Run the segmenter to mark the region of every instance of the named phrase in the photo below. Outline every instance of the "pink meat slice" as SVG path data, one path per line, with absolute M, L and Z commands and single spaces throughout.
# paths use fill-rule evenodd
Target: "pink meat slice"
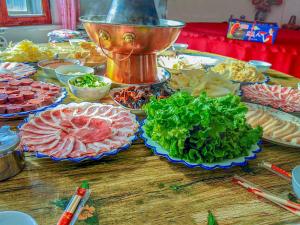
M 93 129 L 85 128 L 78 130 L 73 130 L 70 134 L 70 135 L 75 137 L 82 141 L 82 142 L 86 144 L 87 143 L 99 142 L 109 138 L 111 137 L 112 132 L 109 126 L 103 126 L 102 128 L 98 129 Z
M 90 122 L 90 118 L 86 116 L 76 116 L 71 119 L 71 123 L 72 123 L 74 128 L 78 128 L 78 129 L 86 127 L 89 123 Z
M 29 132 L 25 131 L 21 131 L 20 134 L 23 140 L 24 139 L 30 139 L 28 138 L 37 139 L 46 139 L 50 137 L 55 136 L 57 137 L 60 133 L 61 132 L 56 133 L 46 134 L 36 134 Z
M 126 127 L 128 128 L 135 129 L 137 125 L 131 122 L 113 122 L 113 123 L 112 127 L 118 129 Z
M 126 117 L 130 118 L 131 116 L 129 112 L 125 111 L 122 111 L 117 114 L 110 117 L 110 119 L 114 119 L 112 120 L 119 119 L 121 116 L 121 118 Z
M 98 116 L 102 116 L 106 113 L 108 113 L 106 112 L 110 110 L 114 107 L 110 105 L 103 105 L 101 106 L 100 106 L 98 110 L 96 115 Z
M 70 153 L 74 150 L 75 141 L 75 137 L 69 136 L 71 137 L 68 137 L 65 145 L 61 152 L 60 152 L 53 156 L 57 157 L 64 158 L 68 157 Z
M 58 146 L 61 140 L 62 139 L 56 139 L 55 141 L 45 144 L 37 146 L 34 147 L 36 148 L 32 148 L 32 145 L 31 147 L 32 151 L 36 151 L 49 155 L 49 154 L 52 150 Z
M 96 143 L 91 143 L 87 145 L 87 148 L 91 151 L 95 151 L 97 153 L 107 152 L 111 150 L 111 147 L 108 145 L 101 142 L 94 142 Z
M 82 156 L 86 154 L 87 153 L 87 149 L 85 144 L 79 140 L 77 139 L 76 138 L 74 146 L 74 150 L 69 154 L 69 157 L 73 158 L 77 158 Z
M 59 110 L 53 110 L 53 112 L 52 110 L 50 114 L 52 118 L 52 120 L 56 123 L 60 123 L 60 122 L 62 118 L 61 111 Z
M 26 124 L 19 129 L 22 131 L 26 131 L 30 132 L 34 134 L 50 134 L 57 133 L 57 130 L 55 130 L 41 129 L 37 127 L 31 122 Z
M 59 143 L 53 148 L 48 151 L 48 154 L 55 157 L 60 157 L 62 156 L 62 152 L 65 151 L 66 147 L 70 147 L 70 144 L 71 142 L 69 137 L 67 137 L 63 139 L 60 139 Z
M 64 119 L 68 119 L 73 117 L 74 115 L 74 110 L 76 109 L 72 108 L 65 108 L 61 109 L 61 117 Z
M 38 128 L 43 130 L 56 131 L 57 131 L 57 128 L 52 127 L 45 123 L 43 121 L 40 117 L 37 117 L 35 118 L 30 122 Z
M 40 117 L 44 122 L 44 123 L 49 124 L 51 124 L 52 128 L 53 127 L 59 128 L 60 127 L 59 125 L 59 121 L 56 120 L 56 122 L 53 118 L 51 114 L 51 111 L 46 111 L 42 113 Z
M 89 116 L 93 116 L 97 114 L 98 112 L 99 106 L 95 105 L 93 105 L 89 107 L 83 112 L 83 115 Z
M 45 144 L 51 143 L 52 142 L 58 139 L 59 137 L 59 135 L 55 134 L 51 135 L 50 135 L 45 138 L 42 138 L 38 136 L 39 137 L 22 137 L 22 143 L 26 143 L 26 145 L 31 146 L 33 145 L 38 146 Z

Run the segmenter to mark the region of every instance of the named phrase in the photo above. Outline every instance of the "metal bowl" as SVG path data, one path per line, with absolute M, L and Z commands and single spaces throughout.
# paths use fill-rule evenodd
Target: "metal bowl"
M 19 151 L 16 150 L 17 146 L 19 145 L 20 139 L 17 133 L 11 131 L 9 126 L 4 126 L 0 128 L 0 181 L 8 179 L 16 175 L 23 170 L 23 169 L 25 165 L 24 156 L 23 152 Z

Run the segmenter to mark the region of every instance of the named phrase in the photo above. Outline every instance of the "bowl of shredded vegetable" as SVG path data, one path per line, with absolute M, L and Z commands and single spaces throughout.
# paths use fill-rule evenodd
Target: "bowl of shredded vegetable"
M 68 81 L 68 84 L 71 91 L 75 96 L 83 100 L 88 101 L 93 101 L 91 102 L 97 101 L 104 97 L 108 94 L 111 87 L 112 82 L 109 78 L 101 76 L 98 76 L 90 74 L 87 74 L 82 76 L 73 78 Z
M 83 76 L 88 74 L 92 75 L 96 72 L 95 71 L 93 68 L 79 65 L 62 65 L 64 66 L 59 66 L 59 67 L 55 69 L 56 76 L 57 78 L 62 84 L 67 85 L 68 85 L 68 80 L 73 78 Z

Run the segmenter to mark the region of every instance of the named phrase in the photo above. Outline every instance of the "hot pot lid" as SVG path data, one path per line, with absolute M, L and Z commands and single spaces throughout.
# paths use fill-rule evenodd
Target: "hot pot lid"
M 18 134 L 10 129 L 10 126 L 2 126 L 0 129 L 0 156 L 14 150 L 19 143 L 20 142 L 20 138 Z

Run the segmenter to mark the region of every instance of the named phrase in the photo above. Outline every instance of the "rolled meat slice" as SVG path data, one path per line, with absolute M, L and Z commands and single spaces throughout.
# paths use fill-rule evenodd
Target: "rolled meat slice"
M 6 94 L 0 94 L 0 104 L 5 104 L 6 103 L 8 99 L 8 95 Z
M 32 83 L 31 86 L 33 88 L 41 88 L 42 85 L 41 82 L 36 81 Z
M 12 80 L 8 82 L 9 86 L 16 87 L 17 87 L 21 85 L 21 81 L 17 80 Z
M 6 87 L 7 92 L 8 91 L 12 91 L 17 90 L 19 91 L 18 87 L 16 86 L 10 86 Z
M 36 105 L 38 107 L 44 106 L 42 105 L 43 101 L 44 100 L 38 99 L 30 99 L 30 101 L 29 99 L 27 103 Z
M 5 105 L 0 105 L 0 114 L 5 114 L 6 112 L 6 110 L 7 106 Z
M 9 103 L 13 104 L 17 104 L 24 103 L 24 98 L 22 94 L 10 94 L 12 95 L 8 95 L 8 99 Z
M 6 93 L 7 95 L 16 94 L 20 94 L 20 91 L 18 90 L 7 90 Z
M 57 86 L 53 85 L 50 85 L 49 90 L 54 91 L 58 91 L 59 92 L 61 88 Z
M 29 111 L 35 110 L 39 107 L 37 105 L 28 103 L 23 105 L 22 104 L 22 108 L 24 112 Z
M 5 88 L 9 85 L 8 84 L 4 82 L 0 82 L 0 88 Z
M 45 106 L 51 105 L 54 101 L 53 97 L 47 96 L 46 96 L 42 98 L 42 105 Z
M 17 113 L 22 111 L 22 107 L 18 105 L 9 105 L 6 107 L 6 111 L 8 114 L 13 113 Z
M 21 81 L 21 85 L 26 86 L 30 85 L 34 82 L 33 79 L 28 78 L 26 79 L 22 79 Z
M 49 90 L 49 85 L 47 84 L 42 84 L 41 87 L 42 90 Z
M 31 91 L 23 91 L 19 94 L 22 94 L 24 98 L 24 100 L 27 100 L 34 99 L 35 95 L 35 93 Z

